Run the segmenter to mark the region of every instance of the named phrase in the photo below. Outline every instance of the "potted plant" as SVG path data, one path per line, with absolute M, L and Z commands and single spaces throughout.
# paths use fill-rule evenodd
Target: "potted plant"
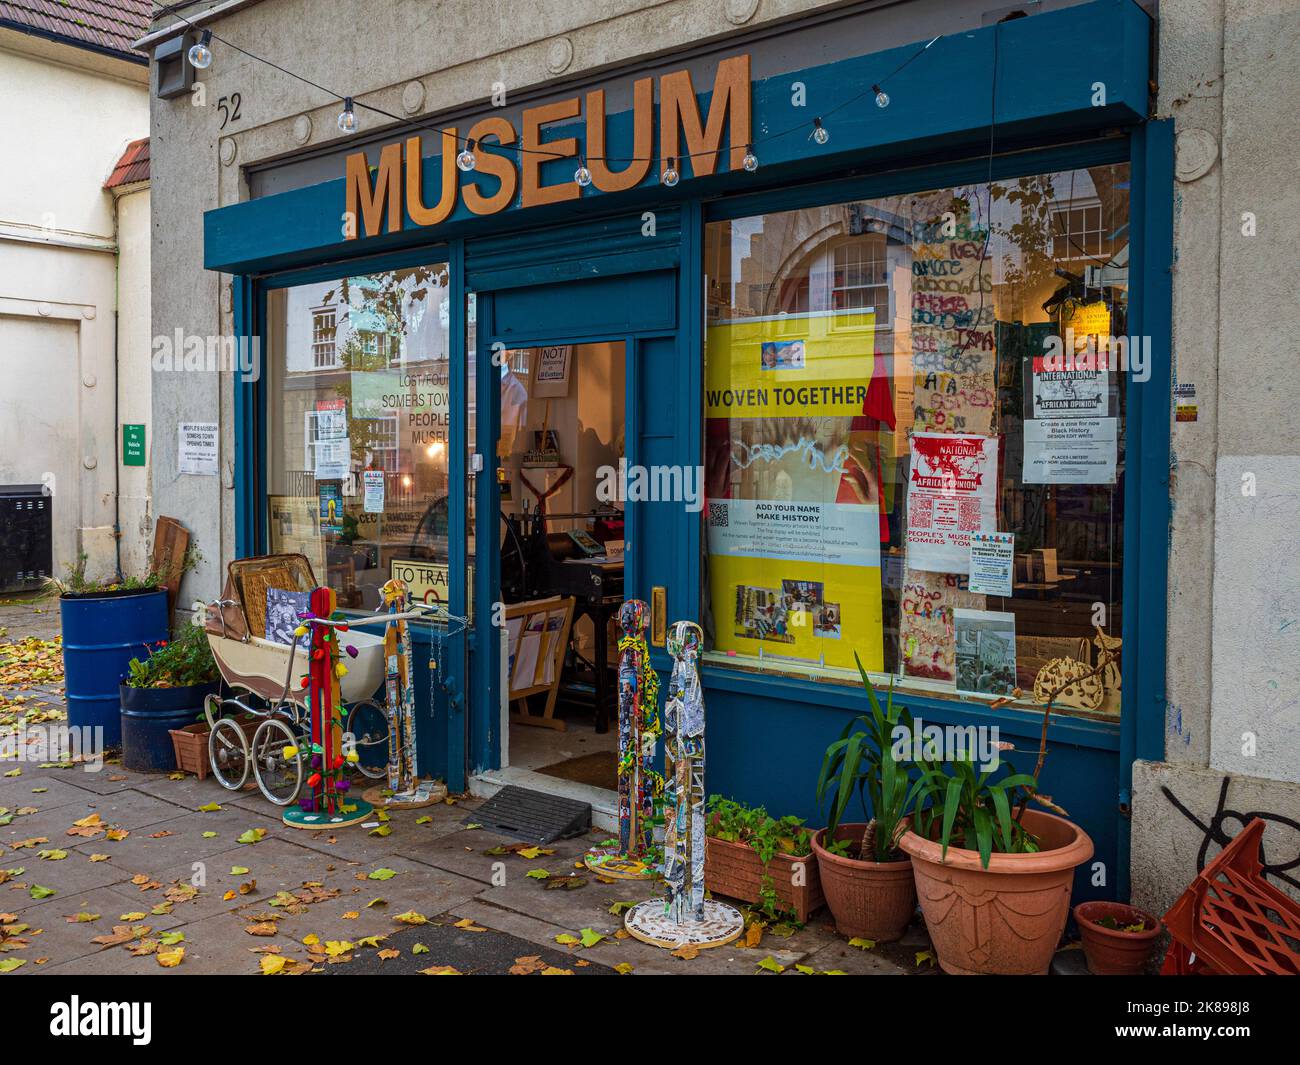
M 778 921 L 791 911 L 801 925 L 825 903 L 810 845 L 811 835 L 800 819 L 790 816 L 774 819 L 761 807 L 749 807 L 717 795 L 709 797 L 706 824 L 705 886 L 710 892 L 754 904 L 765 916 Z
M 173 768 L 174 752 L 169 731 L 191 724 L 201 713 L 205 697 L 217 693 L 219 674 L 204 629 L 192 624 L 183 624 L 177 636 L 170 641 L 164 640 L 147 647 L 147 656 L 132 658 L 128 664 L 128 674 L 119 689 L 123 766 L 137 771 L 166 771 Z
M 1073 910 L 1090 972 L 1097 975 L 1140 975 L 1163 928 L 1160 920 L 1134 907 L 1117 902 L 1090 901 L 1077 904 Z
M 905 707 L 894 705 L 892 685 L 883 711 L 860 661 L 858 665 L 872 712 L 849 722 L 840 738 L 827 747 L 815 791 L 819 805 L 829 800 L 828 826 L 814 835 L 813 846 L 826 899 L 840 935 L 882 942 L 897 941 L 903 934 L 915 911 L 916 899 L 911 862 L 898 844 L 907 827 L 911 790 L 907 772 L 894 757 L 894 731 L 899 728 L 911 731 L 912 719 Z M 863 804 L 865 823 L 846 823 L 841 820 L 851 798 L 856 793 Z
M 1048 727 L 1055 698 L 1071 684 L 1103 671 L 1114 656 L 1104 648 L 1097 666 L 1084 677 L 1070 680 L 1048 695 L 1042 721 L 1037 761 L 1032 775 L 1020 773 L 1000 761 L 978 768 L 970 751 L 962 757 L 922 759 L 913 828 L 899 842 L 911 856 L 919 901 L 942 969 L 961 974 L 1046 974 L 1068 916 L 1075 868 L 1093 856 L 1093 842 L 1081 828 L 1066 819 L 1066 812 L 1039 791 L 1039 778 L 1046 756 Z M 1055 813 L 1027 809 L 1031 801 Z M 1005 765 L 1005 773 L 995 779 L 994 774 Z

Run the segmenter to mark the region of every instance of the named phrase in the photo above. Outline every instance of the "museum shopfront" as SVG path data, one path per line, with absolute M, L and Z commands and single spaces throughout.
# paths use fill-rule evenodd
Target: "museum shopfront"
M 1097 896 L 1127 895 L 1127 782 L 1134 757 L 1162 755 L 1168 454 L 1171 135 L 1167 124 L 1146 122 L 1150 19 L 1128 0 L 1105 0 L 873 54 L 868 37 L 809 30 L 727 45 L 493 109 L 486 105 L 250 173 L 251 199 L 206 215 L 205 265 L 235 276 L 237 331 L 261 338 L 266 372 L 236 388 L 238 553 L 302 551 L 345 608 L 369 609 L 390 576 L 470 623 L 423 625 L 416 637 L 431 666 L 421 708 L 421 767 L 458 789 L 524 766 L 524 783 L 596 784 L 612 704 L 613 615 L 627 597 L 650 603 L 652 658 L 665 674 L 664 627 L 683 618 L 703 625 L 709 790 L 817 821 L 813 792 L 823 749 L 866 704 L 856 662 L 929 726 L 976 726 L 1021 750 L 1009 760 L 1031 770 L 1044 720 L 1043 694 L 1115 653 L 1115 664 L 1060 695 L 1050 719 L 1042 788 L 1093 836 L 1100 866 L 1083 866 L 1078 889 Z

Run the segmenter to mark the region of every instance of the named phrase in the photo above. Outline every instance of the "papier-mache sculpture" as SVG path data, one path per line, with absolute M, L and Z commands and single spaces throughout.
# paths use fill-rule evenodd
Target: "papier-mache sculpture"
M 658 677 L 650 663 L 650 655 L 645 636 L 649 610 L 642 600 L 627 600 L 619 611 L 619 623 L 623 633 L 619 642 L 618 693 L 619 700 L 618 719 L 619 734 L 618 769 L 619 837 L 617 845 L 592 849 L 584 859 L 589 869 L 618 879 L 652 879 L 657 877 L 661 852 L 654 840 L 654 801 L 662 795 L 663 778 L 654 768 L 655 747 L 662 732 L 658 708 Z
M 705 899 L 705 711 L 697 663 L 704 639 L 698 623 L 678 620 L 670 629 L 665 643 L 674 660 L 665 710 L 665 827 L 663 873 L 667 894 L 636 904 L 625 913 L 625 929 L 637 939 L 669 949 L 689 946 L 699 949 L 731 943 L 744 932 L 744 918 L 736 908 L 715 899 Z
M 664 715 L 665 737 L 665 806 L 664 877 L 667 887 L 666 910 L 675 921 L 704 919 L 705 808 L 704 779 L 705 758 L 703 697 L 698 670 L 698 658 L 703 638 L 702 630 L 694 622 L 678 621 L 667 635 L 666 647 L 674 660 Z

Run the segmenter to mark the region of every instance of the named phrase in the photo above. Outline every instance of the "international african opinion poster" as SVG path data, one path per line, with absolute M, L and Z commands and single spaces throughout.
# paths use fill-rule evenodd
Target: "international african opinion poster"
M 712 324 L 707 331 L 706 391 L 707 529 L 715 649 L 749 655 L 778 655 L 853 670 L 855 650 L 868 670 L 883 670 L 879 487 L 878 464 L 871 460 L 875 438 L 859 427 L 874 366 L 874 311 L 858 311 L 748 319 Z

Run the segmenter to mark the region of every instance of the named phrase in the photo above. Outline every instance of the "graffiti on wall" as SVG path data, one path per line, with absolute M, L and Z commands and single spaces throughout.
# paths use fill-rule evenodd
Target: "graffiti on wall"
M 1300 821 L 1283 815 L 1264 811 L 1241 812 L 1225 807 L 1231 778 L 1226 775 L 1222 780 L 1216 809 L 1206 823 L 1184 805 L 1167 785 L 1161 788 L 1166 799 L 1188 819 L 1203 835 L 1197 857 L 1197 873 L 1204 871 L 1212 842 L 1221 848 L 1227 845 L 1244 826 L 1256 818 L 1264 820 L 1267 825 L 1280 825 L 1295 831 L 1297 839 L 1296 849 L 1282 860 L 1270 860 L 1265 848 L 1261 847 L 1261 860 L 1264 874 L 1300 890 L 1300 879 L 1295 875 L 1300 869 Z

